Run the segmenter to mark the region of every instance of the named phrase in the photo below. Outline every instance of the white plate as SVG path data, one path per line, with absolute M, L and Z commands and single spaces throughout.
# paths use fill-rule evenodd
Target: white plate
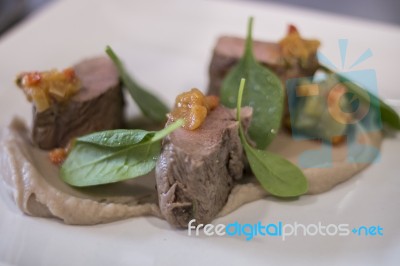
M 57 2 L 5 35 L 0 41 L 0 125 L 4 126 L 12 115 L 18 115 L 30 120 L 30 106 L 13 84 L 15 74 L 23 70 L 61 68 L 92 55 L 101 54 L 106 44 L 111 44 L 140 82 L 147 85 L 171 103 L 177 93 L 195 86 L 204 90 L 207 85 L 207 69 L 216 37 L 221 34 L 244 35 L 247 17 L 255 15 L 254 36 L 260 39 L 276 40 L 283 36 L 287 23 L 294 22 L 307 37 L 319 37 L 323 44 L 322 52 L 340 66 L 340 59 L 337 40 L 345 37 L 350 41 L 345 66 L 349 66 L 361 53 L 370 48 L 374 55 L 353 70 L 374 69 L 377 74 L 380 96 L 389 99 L 400 99 L 397 77 L 400 39 L 400 28 L 304 10 L 258 3 L 206 1 L 94 1 L 69 0 Z M 400 214 L 398 210 L 400 201 L 399 154 L 400 144 L 398 135 L 384 141 L 380 160 L 356 177 L 326 193 L 315 196 L 305 196 L 297 201 L 284 201 L 268 198 L 247 205 L 235 212 L 213 222 L 225 224 L 236 221 L 243 223 L 274 222 L 311 224 L 321 222 L 325 224 L 347 223 L 352 226 L 379 225 L 384 228 L 383 236 L 355 236 L 341 237 L 305 236 L 291 237 L 284 241 L 279 238 L 259 237 L 247 242 L 243 237 L 188 237 L 186 231 L 178 231 L 169 227 L 166 222 L 155 218 L 135 218 L 109 224 L 94 226 L 69 226 L 53 220 L 28 217 L 11 208 L 6 200 L 0 200 L 0 264 L 11 265 L 193 265 L 267 265 L 293 264 L 368 265 L 396 265 L 400 259 Z M 137 109 L 130 105 L 129 114 L 137 114 Z

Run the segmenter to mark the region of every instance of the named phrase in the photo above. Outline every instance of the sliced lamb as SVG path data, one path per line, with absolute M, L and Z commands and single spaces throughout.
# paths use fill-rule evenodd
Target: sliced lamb
M 319 66 L 317 58 L 315 53 L 311 53 L 309 57 L 301 64 L 288 65 L 284 60 L 281 49 L 278 43 L 255 41 L 253 43 L 253 49 L 255 58 L 262 64 L 266 66 L 276 74 L 285 85 L 286 79 L 299 77 L 312 76 Z M 245 46 L 245 39 L 236 37 L 226 36 L 222 36 L 217 41 L 209 68 L 210 80 L 208 94 L 214 95 L 218 95 L 224 78 L 232 67 L 239 61 L 243 54 Z
M 175 131 L 164 140 L 162 151 L 156 166 L 156 178 L 160 209 L 163 215 L 169 223 L 177 227 L 187 227 L 189 221 L 196 218 L 196 223 L 208 223 L 215 217 L 225 204 L 235 181 L 242 177 L 244 165 L 244 154 L 238 133 L 238 123 L 235 118 L 236 111 L 220 106 L 211 112 L 199 129 L 191 131 L 182 128 Z M 246 129 L 250 121 L 252 112 L 252 108 L 242 108 L 242 115 L 243 123 Z
M 77 93 L 66 102 L 55 102 L 51 104 L 49 108 L 39 113 L 33 106 L 33 116 L 32 139 L 33 143 L 42 149 L 51 149 L 59 147 L 65 147 L 71 139 L 86 134 L 97 131 L 121 128 L 123 120 L 123 110 L 124 102 L 118 74 L 114 65 L 110 59 L 106 57 L 98 57 L 82 61 L 73 68 L 77 77 L 80 81 L 81 86 Z

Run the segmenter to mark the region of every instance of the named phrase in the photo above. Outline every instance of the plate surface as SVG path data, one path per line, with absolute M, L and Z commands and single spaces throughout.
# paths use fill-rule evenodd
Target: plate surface
M 207 83 L 207 69 L 215 39 L 223 33 L 244 36 L 247 16 L 255 16 L 254 38 L 268 40 L 277 40 L 282 37 L 288 23 L 295 23 L 306 37 L 318 37 L 323 45 L 321 52 L 345 73 L 363 52 L 370 48 L 373 56 L 350 70 L 373 69 L 376 73 L 380 96 L 394 103 L 400 98 L 400 92 L 397 88 L 397 64 L 400 57 L 400 28 L 316 12 L 273 5 L 235 1 L 142 1 L 71 0 L 57 2 L 32 17 L 0 39 L 0 126 L 5 126 L 12 116 L 17 115 L 30 120 L 30 108 L 21 92 L 13 85 L 14 74 L 26 70 L 41 70 L 55 67 L 62 68 L 84 58 L 102 53 L 108 43 L 121 55 L 129 69 L 141 83 L 151 88 L 170 103 L 178 92 L 194 87 L 205 90 Z M 384 236 L 305 236 L 289 237 L 285 241 L 277 237 L 256 237 L 249 242 L 242 236 L 208 237 L 204 235 L 188 237 L 187 232 L 171 229 L 165 221 L 149 217 L 136 218 L 97 226 L 67 226 L 55 220 L 27 217 L 13 209 L 6 195 L 0 195 L 0 264 L 11 265 L 218 265 L 280 265 L 284 264 L 311 265 L 396 265 L 400 258 L 400 213 L 398 209 L 400 201 L 400 185 L 398 152 L 400 148 L 399 134 L 384 140 L 380 160 L 351 180 L 321 195 L 303 197 L 296 201 L 285 201 L 269 198 L 248 204 L 228 216 L 215 220 L 213 224 L 244 223 L 274 223 L 331 224 L 346 223 L 352 227 L 365 226 L 382 226 Z M 342 66 L 338 45 L 338 39 L 348 39 L 347 55 Z M 128 110 L 129 115 L 138 114 L 137 108 L 131 103 Z

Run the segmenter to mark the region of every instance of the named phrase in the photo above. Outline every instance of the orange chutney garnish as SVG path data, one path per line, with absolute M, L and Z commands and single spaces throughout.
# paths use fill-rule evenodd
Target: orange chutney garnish
M 194 130 L 200 127 L 205 120 L 209 112 L 214 109 L 219 105 L 219 98 L 216 96 L 205 96 L 201 91 L 196 88 L 192 88 L 189 92 L 185 92 L 180 94 L 176 97 L 175 106 L 173 110 L 168 114 L 168 118 L 172 121 L 175 121 L 181 118 L 183 118 L 185 122 L 183 128 L 190 130 Z
M 68 68 L 61 71 L 54 70 L 43 72 L 33 72 L 23 73 L 18 76 L 16 82 L 19 87 L 22 88 L 28 100 L 33 102 L 38 112 L 42 112 L 46 110 L 55 102 L 67 102 L 73 95 L 77 93 L 80 87 L 80 81 L 76 76 L 73 68 Z
M 48 154 L 50 161 L 54 164 L 60 166 L 63 164 L 72 148 L 73 142 L 73 140 L 71 140 L 67 145 L 65 148 L 56 148 L 50 151 Z
M 302 38 L 297 29 L 294 25 L 289 25 L 287 34 L 279 43 L 282 53 L 283 58 L 289 63 L 297 62 L 298 59 L 302 66 L 306 67 L 308 58 L 313 54 L 315 54 L 321 43 L 317 40 L 309 40 Z

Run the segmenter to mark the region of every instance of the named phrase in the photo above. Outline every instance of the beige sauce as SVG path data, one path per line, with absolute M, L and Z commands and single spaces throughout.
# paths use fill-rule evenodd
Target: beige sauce
M 69 186 L 58 178 L 58 168 L 49 161 L 47 152 L 40 151 L 32 146 L 29 141 L 27 126 L 19 119 L 14 119 L 8 127 L 0 130 L 0 192 L 3 196 L 10 197 L 20 210 L 28 215 L 46 217 L 56 217 L 68 224 L 82 224 L 87 225 L 110 222 L 131 217 L 149 215 L 162 218 L 158 205 L 154 176 L 146 176 L 133 180 L 115 184 L 82 189 L 74 188 Z M 368 164 L 361 164 L 349 163 L 345 161 L 347 152 L 345 145 L 333 148 L 333 168 L 311 168 L 303 169 L 309 183 L 309 189 L 308 194 L 316 194 L 324 192 L 347 180 L 366 167 Z M 258 184 L 254 178 L 248 178 L 243 182 L 235 186 L 232 191 L 225 206 L 218 216 L 223 216 L 235 210 L 246 203 L 263 198 L 268 195 Z M 304 150 L 317 149 L 320 144 L 312 141 L 295 141 L 287 134 L 280 134 L 271 146 L 271 150 L 279 153 L 295 163 L 299 154 Z M 382 138 L 380 133 L 363 135 L 362 143 L 372 145 L 379 148 Z

